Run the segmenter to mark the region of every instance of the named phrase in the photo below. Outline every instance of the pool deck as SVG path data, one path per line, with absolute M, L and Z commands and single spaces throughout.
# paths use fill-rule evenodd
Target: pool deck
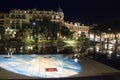
M 116 69 L 103 64 L 87 58 L 85 57 L 81 57 L 79 61 L 80 65 L 81 63 L 82 68 L 82 72 L 77 75 L 76 75 L 69 77 L 69 79 L 67 78 L 59 79 L 61 80 L 65 79 L 69 80 L 70 78 L 73 80 L 72 78 L 79 78 L 80 80 L 80 78 L 84 80 L 85 77 L 85 80 L 105 80 L 107 79 L 100 79 L 100 78 L 104 76 L 105 76 L 105 78 L 107 77 L 108 80 L 108 76 L 110 80 L 120 80 L 120 70 L 118 70 Z M 42 79 L 40 78 L 29 77 L 27 76 L 21 75 L 10 72 L 1 68 L 0 69 L 0 79 L 6 79 L 4 80 L 9 79 Z M 93 78 L 96 77 L 98 78 L 92 79 L 88 79 L 89 78 Z M 50 79 L 53 80 L 55 79 Z M 87 79 L 86 78 L 87 76 Z

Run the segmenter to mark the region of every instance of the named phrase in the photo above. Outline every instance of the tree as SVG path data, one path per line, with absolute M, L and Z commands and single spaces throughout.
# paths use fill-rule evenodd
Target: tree
M 5 28 L 2 26 L 0 26 L 0 34 L 1 40 L 6 41 L 4 40 L 5 38 Z
M 16 35 L 17 39 L 23 41 L 23 42 L 27 42 L 28 41 L 28 37 L 30 37 L 31 31 L 29 24 L 25 23 L 23 23 L 21 28 L 17 31 Z
M 46 38 L 47 41 L 48 39 L 48 38 L 50 35 L 50 31 L 51 23 L 50 18 L 44 17 L 43 18 L 43 19 L 39 21 L 40 28 L 40 32 L 42 35 L 42 36 Z
M 43 17 L 43 19 L 39 21 L 40 31 L 40 35 L 41 33 L 43 37 L 44 36 L 46 39 L 47 40 L 51 39 L 52 40 L 56 40 L 57 38 L 57 34 L 60 30 L 60 26 L 58 22 L 51 21 L 50 18 L 46 17 Z
M 114 34 L 115 37 L 113 38 L 116 40 L 115 47 L 115 51 L 113 52 L 117 52 L 117 49 L 118 39 L 117 35 L 120 31 L 120 26 L 119 28 L 120 24 L 120 20 L 111 20 L 107 21 L 101 24 L 97 27 L 98 30 L 107 34 Z M 109 46 L 108 47 L 109 41 L 108 43 L 109 38 L 108 36 L 107 41 L 107 50 Z
M 60 23 L 59 22 L 51 21 L 50 18 L 44 16 L 41 20 L 38 21 L 33 19 L 32 21 L 31 19 L 31 27 L 32 25 L 31 29 L 33 30 L 33 34 L 35 34 L 34 37 L 35 35 L 38 36 L 37 38 L 41 37 L 40 36 L 40 35 L 46 39 L 47 40 L 51 39 L 52 40 L 56 40 L 58 36 L 58 33 L 62 34 L 63 38 L 64 36 L 68 38 L 72 37 L 73 33 L 74 32 L 72 32 L 65 26 L 60 26 Z M 33 28 L 33 23 L 35 23 L 34 27 Z
M 111 33 L 113 33 L 115 37 L 114 39 L 116 40 L 115 47 L 115 52 L 114 50 L 115 54 L 117 51 L 118 39 L 117 34 L 120 33 L 120 27 L 119 29 L 120 25 L 120 20 L 110 20 L 112 21 L 107 21 L 105 24 L 107 29 L 106 32 Z
M 59 23 L 55 22 L 52 22 L 50 29 L 51 35 L 52 40 L 56 40 L 57 38 L 57 34 L 58 34 L 60 30 L 60 26 Z
M 79 52 L 84 53 L 86 50 L 87 52 L 87 50 L 91 45 L 90 41 L 87 37 L 86 39 L 86 35 L 83 33 L 81 33 L 81 35 L 78 39 L 79 44 L 81 47 L 81 51 Z
M 61 36 L 64 37 L 68 38 L 72 38 L 74 32 L 71 32 L 70 29 L 65 26 L 62 26 L 61 29 Z
M 96 36 L 100 36 L 100 43 L 101 41 L 101 34 L 102 36 L 101 26 L 99 25 L 93 24 L 92 27 L 89 32 L 93 33 L 94 35 L 94 41 L 95 43 Z

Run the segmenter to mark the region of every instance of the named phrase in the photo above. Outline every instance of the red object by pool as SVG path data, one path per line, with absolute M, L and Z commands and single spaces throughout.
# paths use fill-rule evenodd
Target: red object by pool
M 48 72 L 52 72 L 57 71 L 57 68 L 46 68 L 47 73 Z

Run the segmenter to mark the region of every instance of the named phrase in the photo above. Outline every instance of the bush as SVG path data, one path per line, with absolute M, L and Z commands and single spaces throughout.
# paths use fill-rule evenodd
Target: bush
M 57 43 L 57 45 L 66 45 L 66 43 L 62 40 L 58 40 Z

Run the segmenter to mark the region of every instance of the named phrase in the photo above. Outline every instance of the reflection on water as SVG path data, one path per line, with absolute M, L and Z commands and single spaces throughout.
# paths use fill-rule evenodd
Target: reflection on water
M 88 49 L 88 53 L 92 53 L 95 54 L 93 53 L 97 54 L 98 52 L 99 56 L 101 53 L 101 55 L 105 55 L 106 57 L 106 58 L 110 59 L 115 58 L 120 58 L 120 46 L 118 45 L 117 45 L 110 43 L 106 44 L 108 43 L 100 44 L 99 42 L 96 46 L 92 46 Z M 101 57 L 100 56 L 100 58 L 101 58 Z
M 98 44 L 95 46 L 90 47 L 88 50 L 87 58 L 88 57 L 92 59 L 100 62 L 108 65 L 115 68 L 120 70 L 120 63 L 119 65 L 120 59 L 120 45 L 116 45 L 111 43 L 107 44 L 106 43 L 102 44 L 98 43 L 100 44 Z
M 9 54 L 7 55 L 12 54 L 76 54 L 76 52 L 78 56 L 84 56 L 89 54 L 90 53 L 95 54 L 93 53 L 98 53 L 106 55 L 107 58 L 110 59 L 114 57 L 119 58 L 120 58 L 120 53 L 119 55 L 120 51 L 120 47 L 119 45 L 116 50 L 115 47 L 116 49 L 115 45 L 110 43 L 111 44 L 107 44 L 106 43 L 102 44 L 98 44 L 95 46 L 91 46 L 90 48 L 86 49 L 87 50 L 83 53 L 81 53 L 81 49 L 80 45 L 68 46 L 67 45 L 63 46 L 54 46 L 49 44 L 33 45 L 23 45 L 25 46 L 16 45 L 0 46 L 0 54 Z M 117 50 L 117 52 L 114 51 Z
M 0 46 L 0 54 L 6 54 L 10 53 L 15 54 L 57 54 L 61 53 L 59 54 L 63 53 L 67 53 L 65 54 L 69 53 L 72 54 L 70 53 L 74 53 L 75 46 L 56 46 L 44 44 L 45 45 L 29 45 L 19 46 L 21 45 L 17 46 L 13 45 L 15 46 L 11 45 L 7 46 Z

